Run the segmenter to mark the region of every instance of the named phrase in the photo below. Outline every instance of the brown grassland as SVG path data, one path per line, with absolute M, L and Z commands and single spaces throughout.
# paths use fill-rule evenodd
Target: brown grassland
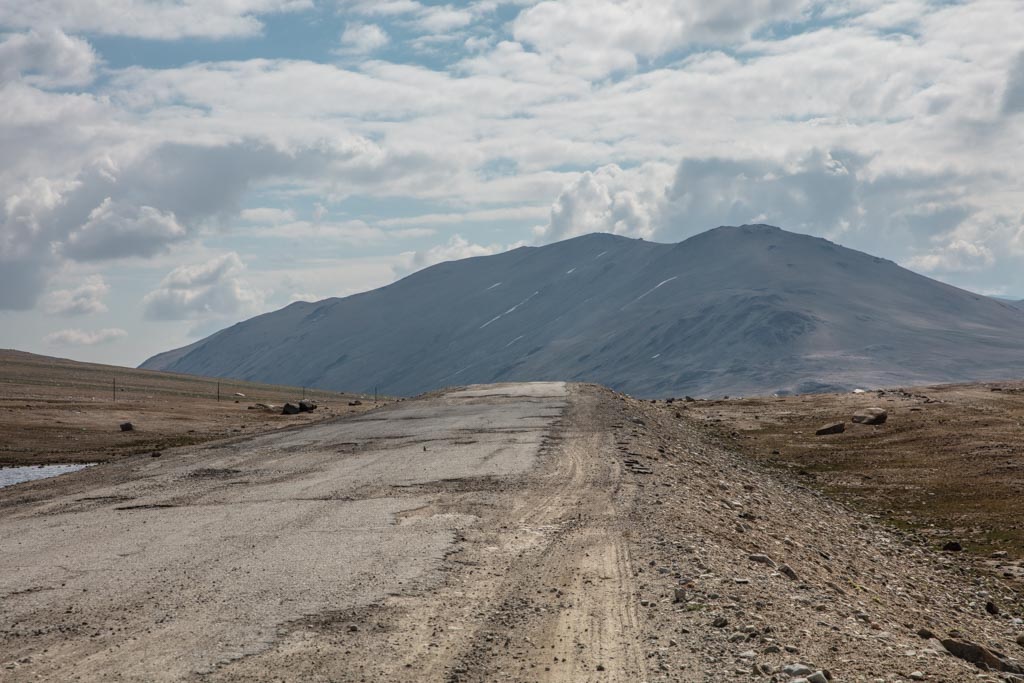
M 16 351 L 0 350 L 0 466 L 70 463 L 103 462 L 118 457 L 315 422 L 341 414 L 372 409 L 374 397 L 220 379 L 220 402 L 217 398 L 217 379 L 70 361 Z M 255 402 L 278 405 L 304 397 L 319 402 L 317 411 L 287 417 L 277 412 L 250 408 Z M 122 432 L 119 424 L 130 420 L 135 430 Z M 359 407 L 347 405 L 356 400 L 363 402 Z
M 752 398 L 674 403 L 664 406 L 702 420 L 717 432 L 719 438 L 750 457 L 790 470 L 809 487 L 820 488 L 855 508 L 878 516 L 892 525 L 920 533 L 935 548 L 955 539 L 981 562 L 1016 583 L 1024 579 L 1019 560 L 1024 559 L 1024 381 L 1006 382 L 935 386 L 853 394 L 832 394 Z M 867 426 L 850 422 L 855 411 L 877 406 L 889 411 L 885 425 Z M 845 421 L 846 432 L 818 437 L 814 432 L 826 423 Z

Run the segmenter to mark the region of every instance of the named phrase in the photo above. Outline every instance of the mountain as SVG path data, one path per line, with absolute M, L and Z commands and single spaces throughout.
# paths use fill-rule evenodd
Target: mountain
M 592 234 L 541 247 L 523 247 L 502 254 L 437 264 L 375 291 L 312 303 L 300 302 L 237 324 L 189 346 L 152 357 L 140 367 L 275 383 L 410 395 L 450 385 L 516 380 L 558 379 L 597 382 L 640 396 L 788 393 L 1024 376 L 1024 310 L 923 277 L 887 261 L 823 240 L 762 225 L 717 228 L 676 244 L 659 244 L 607 234 Z

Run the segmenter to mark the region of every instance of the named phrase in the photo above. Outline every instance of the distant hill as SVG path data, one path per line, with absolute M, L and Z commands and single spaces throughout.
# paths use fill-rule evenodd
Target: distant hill
M 606 234 L 592 234 L 541 247 L 524 247 L 501 254 L 438 264 L 374 291 L 312 303 L 300 302 L 240 323 L 182 349 L 154 356 L 140 367 L 306 386 L 410 395 L 448 385 L 501 381 L 558 379 L 597 382 L 641 396 L 744 394 L 817 391 L 1024 376 L 1024 310 L 923 277 L 884 259 L 767 225 L 716 228 L 677 244 L 658 244 Z

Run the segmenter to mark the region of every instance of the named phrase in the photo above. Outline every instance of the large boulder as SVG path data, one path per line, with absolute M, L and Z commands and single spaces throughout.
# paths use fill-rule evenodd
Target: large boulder
M 313 411 L 317 408 L 317 404 L 310 400 L 301 400 L 298 405 L 300 412 L 309 412 Z
M 973 664 L 981 669 L 1019 674 L 1024 673 L 1024 665 L 1008 659 L 1004 654 L 994 651 L 975 643 L 950 638 L 941 640 L 942 645 L 953 655 Z
M 843 433 L 845 430 L 845 422 L 838 422 L 822 426 L 815 431 L 817 436 Z
M 878 425 L 883 424 L 887 421 L 888 414 L 885 409 L 876 407 L 871 407 L 859 411 L 851 418 L 854 423 L 869 425 Z
M 295 404 L 289 403 L 285 403 L 282 409 L 282 415 L 293 415 L 297 414 L 301 412 L 299 406 Z

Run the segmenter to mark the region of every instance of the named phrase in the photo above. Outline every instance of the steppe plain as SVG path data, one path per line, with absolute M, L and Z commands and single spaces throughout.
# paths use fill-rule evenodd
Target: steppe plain
M 551 382 L 460 387 L 348 415 L 347 400 L 313 424 L 241 434 L 246 404 L 227 403 L 224 421 L 204 397 L 190 415 L 212 441 L 163 446 L 157 458 L 145 448 L 109 451 L 105 463 L 76 473 L 0 489 L 0 680 L 629 681 L 909 681 L 1024 680 L 1024 607 L 1019 579 L 1020 549 L 1012 508 L 1020 461 L 1017 385 L 935 388 L 869 395 L 651 402 L 590 385 Z M 815 437 L 814 428 L 876 402 L 891 411 L 886 425 Z M 951 500 L 954 479 L 966 493 L 963 511 L 918 499 Z M 946 553 L 940 547 L 955 537 L 966 550 Z M 991 511 L 976 511 L 985 491 L 991 491 Z M 941 439 L 939 425 L 950 427 L 951 442 Z

